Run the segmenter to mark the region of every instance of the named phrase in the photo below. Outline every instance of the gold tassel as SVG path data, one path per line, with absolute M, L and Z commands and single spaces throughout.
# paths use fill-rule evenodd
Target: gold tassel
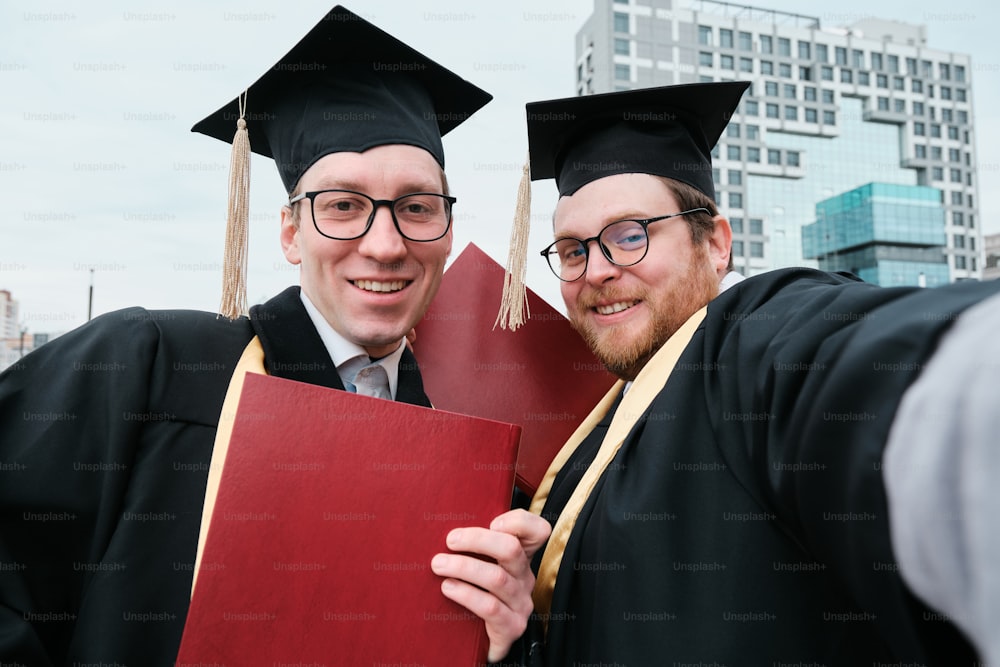
M 247 295 L 246 278 L 248 247 L 250 161 L 250 146 L 245 118 L 247 94 L 245 90 L 239 98 L 239 117 L 232 147 L 229 181 L 229 192 L 226 235 L 223 268 L 223 291 L 219 314 L 229 319 L 236 319 L 247 313 Z
M 502 328 L 514 331 L 530 318 L 525 285 L 527 254 L 530 226 L 531 183 L 530 172 L 530 161 L 526 159 L 518 191 L 514 218 L 509 245 L 509 252 L 500 309 L 493 329 L 499 324 Z

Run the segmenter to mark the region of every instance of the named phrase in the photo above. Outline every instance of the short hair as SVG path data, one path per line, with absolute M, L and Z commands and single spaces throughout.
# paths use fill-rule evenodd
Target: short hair
M 713 218 L 719 214 L 715 201 L 703 192 L 685 183 L 666 177 L 655 177 L 667 186 L 682 211 L 699 208 L 707 209 L 710 213 L 700 211 L 683 216 L 688 222 L 693 245 L 699 245 L 715 230 L 715 222 Z M 733 270 L 733 259 L 731 251 L 727 270 Z

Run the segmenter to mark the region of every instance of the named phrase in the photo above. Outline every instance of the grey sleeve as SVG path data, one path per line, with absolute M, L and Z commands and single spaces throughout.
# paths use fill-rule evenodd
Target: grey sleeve
M 975 646 L 985 664 L 1000 664 L 1000 456 L 1000 296 L 995 296 L 966 311 L 947 334 L 917 380 L 907 391 L 894 420 L 883 462 L 883 473 L 888 497 L 892 543 L 904 582 L 926 603 L 962 629 Z

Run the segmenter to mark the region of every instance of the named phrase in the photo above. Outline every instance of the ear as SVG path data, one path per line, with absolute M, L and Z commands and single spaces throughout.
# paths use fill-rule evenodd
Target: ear
M 299 248 L 299 225 L 294 221 L 291 208 L 287 206 L 281 207 L 281 221 L 280 236 L 282 249 L 287 261 L 293 265 L 297 265 L 301 263 L 301 256 Z
M 707 240 L 709 256 L 713 266 L 721 280 L 727 274 L 731 253 L 732 231 L 727 218 L 717 214 L 713 219 L 714 228 Z

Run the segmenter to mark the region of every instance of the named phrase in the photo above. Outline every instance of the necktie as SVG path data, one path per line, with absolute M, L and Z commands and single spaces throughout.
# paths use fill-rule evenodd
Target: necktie
M 376 363 L 372 363 L 360 369 L 355 376 L 353 383 L 355 385 L 357 393 L 362 395 L 391 400 L 388 377 L 383 366 Z

